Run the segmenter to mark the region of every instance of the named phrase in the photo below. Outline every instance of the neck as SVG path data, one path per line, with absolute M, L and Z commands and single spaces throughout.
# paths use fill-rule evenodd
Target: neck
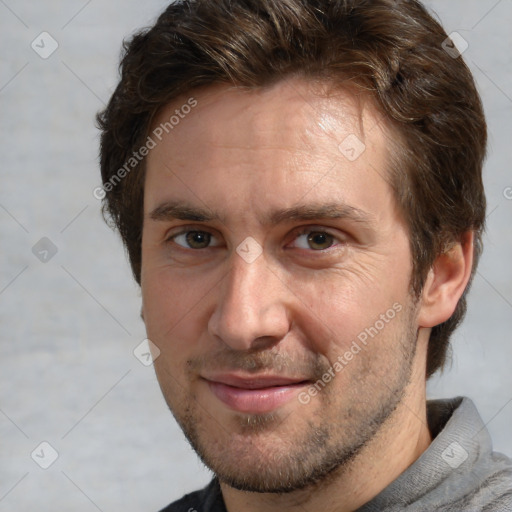
M 428 447 L 432 441 L 427 422 L 425 379 L 424 367 L 415 364 L 410 384 L 406 388 L 403 400 L 378 433 L 348 465 L 338 469 L 325 481 L 318 484 L 313 488 L 304 489 L 284 494 L 258 493 L 240 491 L 221 482 L 221 489 L 228 512 L 254 512 L 264 510 L 268 512 L 303 512 L 305 504 L 308 510 L 322 510 L 326 512 L 346 512 L 353 511 L 368 502 L 383 490 L 412 464 Z

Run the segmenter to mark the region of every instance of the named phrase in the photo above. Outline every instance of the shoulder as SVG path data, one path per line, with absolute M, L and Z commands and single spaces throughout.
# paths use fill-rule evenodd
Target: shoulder
M 512 511 L 512 461 L 509 457 L 493 451 L 484 463 L 486 467 L 486 475 L 474 488 L 471 494 L 466 498 L 469 504 L 485 512 L 507 512 Z
M 446 508 L 441 508 L 440 512 L 452 512 L 456 511 L 473 512 L 508 512 L 512 511 L 512 467 L 509 460 L 507 468 L 500 468 L 498 463 L 495 471 L 491 472 L 485 480 L 475 482 L 474 486 L 468 494 L 456 501 L 454 501 Z
M 435 462 L 431 463 L 440 477 L 438 485 L 437 495 L 444 498 L 440 500 L 443 504 L 449 503 L 449 506 L 439 507 L 439 511 L 490 512 L 512 512 L 512 460 L 506 455 L 493 451 L 492 443 L 488 430 L 471 399 L 460 397 L 437 405 L 451 406 L 453 413 L 431 446 L 430 454 L 435 456 Z
M 215 477 L 205 488 L 188 494 L 164 508 L 159 512 L 226 512 L 218 480 Z

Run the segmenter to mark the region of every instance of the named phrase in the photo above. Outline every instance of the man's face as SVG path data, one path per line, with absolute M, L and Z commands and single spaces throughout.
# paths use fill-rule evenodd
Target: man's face
M 196 451 L 221 480 L 240 489 L 272 492 L 299 489 L 319 480 L 354 457 L 371 440 L 402 399 L 413 368 L 417 329 L 415 308 L 408 292 L 412 266 L 406 227 L 396 208 L 390 185 L 386 181 L 388 158 L 386 130 L 369 102 L 356 103 L 348 93 L 319 94 L 307 81 L 282 82 L 268 89 L 248 92 L 217 86 L 195 91 L 196 107 L 179 121 L 148 155 L 145 186 L 142 255 L 143 310 L 148 336 L 161 352 L 154 365 L 166 401 Z M 189 98 L 182 98 L 160 112 L 151 129 L 168 120 Z

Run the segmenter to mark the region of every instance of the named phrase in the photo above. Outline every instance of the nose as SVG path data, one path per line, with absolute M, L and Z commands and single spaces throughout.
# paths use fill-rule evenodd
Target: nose
M 208 324 L 209 333 L 213 336 L 220 339 L 227 345 L 235 350 L 243 350 L 269 348 L 285 337 L 289 330 L 289 309 L 287 305 L 291 293 L 274 270 L 269 267 L 262 253 L 255 261 L 248 263 L 234 252 L 231 259 L 231 266 L 230 270 L 219 286 L 219 294 L 216 301 L 214 310 Z

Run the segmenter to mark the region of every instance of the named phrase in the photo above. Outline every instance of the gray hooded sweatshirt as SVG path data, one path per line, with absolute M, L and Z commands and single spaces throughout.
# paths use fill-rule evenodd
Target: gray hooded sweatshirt
M 433 441 L 425 452 L 393 482 L 374 498 L 355 512 L 393 512 L 397 511 L 420 512 L 512 512 L 512 460 L 501 454 L 492 451 L 492 443 L 488 432 L 472 401 L 467 398 L 460 397 L 448 400 L 433 400 L 427 402 L 428 422 Z M 210 484 L 202 490 L 189 494 L 160 512 L 226 512 L 218 480 L 214 478 Z

